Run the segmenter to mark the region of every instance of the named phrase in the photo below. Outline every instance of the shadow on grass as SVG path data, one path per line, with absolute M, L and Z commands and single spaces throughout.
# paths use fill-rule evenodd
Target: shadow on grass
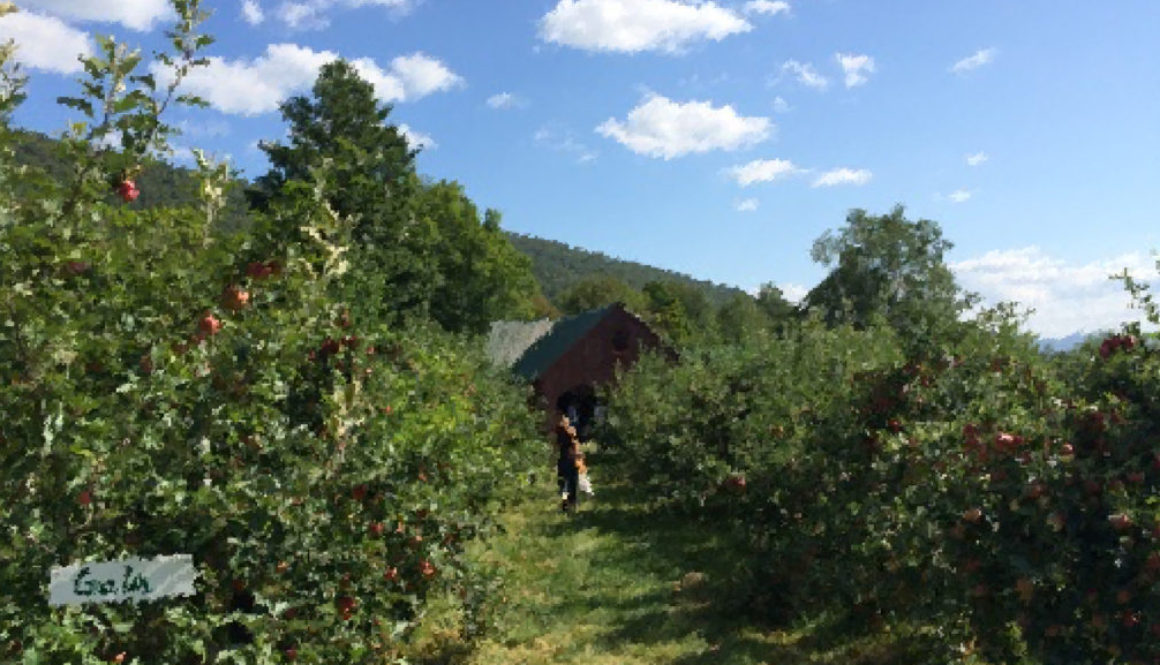
M 597 489 L 598 496 L 569 520 L 545 525 L 545 531 L 557 538 L 580 529 L 613 536 L 621 547 L 593 552 L 591 565 L 606 570 L 632 572 L 671 581 L 671 588 L 631 599 L 588 598 L 592 608 L 611 603 L 627 618 L 605 629 L 600 637 L 610 650 L 628 645 L 662 644 L 698 636 L 706 647 L 671 661 L 675 665 L 786 663 L 843 663 L 873 665 L 940 662 L 934 656 L 934 646 L 897 628 L 893 634 L 876 632 L 848 622 L 841 607 L 820 618 L 773 622 L 769 612 L 752 611 L 750 583 L 735 565 L 746 558 L 747 544 L 738 532 L 658 507 L 660 503 L 629 483 L 615 480 L 618 466 L 614 455 L 591 456 L 591 468 L 610 480 Z

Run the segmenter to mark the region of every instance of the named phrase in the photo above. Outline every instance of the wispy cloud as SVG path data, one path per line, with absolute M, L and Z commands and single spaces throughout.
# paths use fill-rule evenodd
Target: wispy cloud
M 976 69 L 992 62 L 998 51 L 994 48 L 986 48 L 978 51 L 972 55 L 958 61 L 951 66 L 950 71 L 954 73 L 959 74 Z
M 653 94 L 629 112 L 625 121 L 609 119 L 596 128 L 597 133 L 615 140 L 636 153 L 667 160 L 689 154 L 721 150 L 728 151 L 750 146 L 768 139 L 773 129 L 773 124 L 768 118 L 740 116 L 730 105 L 718 107 L 703 101 L 676 102 L 660 95 Z
M 865 169 L 852 169 L 843 167 L 828 171 L 822 174 L 813 182 L 812 187 L 828 187 L 842 185 L 853 185 L 860 186 L 869 182 L 872 178 L 872 172 Z
M 970 166 L 978 166 L 988 161 L 989 157 L 985 152 L 980 151 L 976 153 L 966 155 L 965 159 L 967 164 Z
M 739 212 L 753 212 L 757 210 L 759 206 L 759 201 L 755 198 L 747 198 L 747 199 L 736 201 L 734 205 L 734 209 Z
M 415 130 L 406 124 L 399 124 L 397 128 L 412 150 L 431 150 L 438 147 L 436 141 L 429 135 Z
M 791 110 L 790 106 L 786 100 L 779 96 L 777 96 L 773 102 L 773 108 L 774 112 L 779 113 L 785 113 Z
M 583 164 L 594 162 L 600 154 L 595 150 L 575 139 L 571 131 L 565 130 L 561 131 L 544 127 L 535 132 L 533 139 L 536 143 L 551 150 L 572 155 L 578 163 Z
M 411 11 L 418 0 L 283 0 L 274 13 L 277 19 L 292 29 L 320 29 L 329 26 L 329 13 L 340 8 L 351 9 L 372 6 L 386 8 L 399 15 L 403 15 Z
M 256 25 L 260 24 L 264 21 L 265 17 L 263 10 L 257 0 L 242 0 L 242 14 L 245 21 L 251 25 Z
M 775 15 L 782 13 L 789 13 L 791 9 L 790 4 L 783 0 L 751 0 L 743 6 L 743 11 L 748 14 Z
M 486 103 L 490 108 L 498 110 L 504 110 L 518 108 L 526 106 L 526 102 L 520 97 L 512 93 L 506 92 L 502 92 L 493 95 L 488 98 Z
M 829 86 L 829 81 L 815 70 L 812 64 L 799 62 L 795 60 L 789 60 L 782 65 L 781 71 L 793 75 L 797 81 L 809 87 L 819 90 L 824 90 Z
M 745 164 L 732 167 L 726 170 L 727 174 L 741 186 L 746 187 L 757 183 L 770 182 L 802 172 L 792 161 L 777 159 L 755 160 Z
M 839 53 L 834 56 L 843 70 L 845 77 L 845 87 L 850 88 L 864 84 L 868 81 L 868 74 L 875 73 L 875 63 L 873 58 L 867 55 L 845 54 Z
M 972 198 L 972 192 L 965 189 L 958 189 L 947 196 L 953 203 L 964 203 Z
M 713 2 L 692 3 L 674 0 L 561 0 L 540 20 L 539 35 L 543 41 L 590 51 L 635 53 L 645 51 L 677 53 L 693 43 L 706 40 L 718 41 L 732 35 L 749 31 L 753 27 L 742 16 Z

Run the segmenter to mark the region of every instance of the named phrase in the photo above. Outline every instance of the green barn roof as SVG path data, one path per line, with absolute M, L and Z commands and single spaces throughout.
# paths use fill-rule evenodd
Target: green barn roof
M 611 311 L 618 305 L 613 304 L 569 317 L 557 321 L 550 331 L 530 346 L 513 366 L 513 372 L 529 381 L 533 381 L 554 364 L 564 353 L 570 349 L 589 331 L 593 328 Z

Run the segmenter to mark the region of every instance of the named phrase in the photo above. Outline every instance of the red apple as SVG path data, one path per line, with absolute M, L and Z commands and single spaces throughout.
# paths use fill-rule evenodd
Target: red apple
M 383 577 L 385 581 L 392 582 L 397 581 L 399 576 L 397 568 L 392 566 L 387 568 L 384 572 Z
M 735 493 L 742 493 L 746 490 L 747 484 L 745 476 L 741 474 L 735 474 L 728 477 L 726 481 L 726 486 Z
M 88 490 L 83 490 L 78 496 L 78 503 L 83 506 L 87 506 L 91 504 L 92 500 L 92 493 Z
M 437 573 L 437 569 L 430 561 L 423 559 L 420 564 L 420 572 L 424 577 L 429 579 L 434 577 Z
M 73 275 L 80 275 L 88 272 L 91 267 L 90 263 L 79 261 L 70 261 L 66 263 L 66 268 L 67 272 Z
M 232 312 L 237 312 L 246 307 L 250 299 L 249 292 L 235 285 L 231 285 L 224 290 L 221 299 L 223 307 Z
M 130 179 L 123 180 L 118 187 L 117 192 L 121 199 L 126 203 L 130 203 L 136 200 L 140 193 L 134 181 Z
M 110 657 L 110 662 L 114 663 L 119 664 L 124 662 L 126 657 L 126 652 L 120 652 L 111 658 Z
M 289 564 L 285 561 L 280 561 L 276 567 L 276 572 L 280 574 L 286 573 L 289 569 Z
M 1145 563 L 1145 568 L 1151 572 L 1160 572 L 1160 552 L 1153 551 L 1148 556 Z
M 290 647 L 284 650 L 284 654 L 287 660 L 291 661 L 295 661 L 297 657 L 297 651 L 295 647 Z
M 375 536 L 381 536 L 385 530 L 385 525 L 381 522 L 375 522 L 370 525 L 370 529 L 371 533 Z
M 982 512 L 980 508 L 974 507 L 976 508 L 971 508 L 963 512 L 962 517 L 965 521 L 972 523 L 976 523 L 982 518 Z
M 221 322 L 212 313 L 208 312 L 198 321 L 199 330 L 204 334 L 211 336 L 220 332 L 221 328 Z
M 269 276 L 273 271 L 269 265 L 261 262 L 252 262 L 247 265 L 246 272 L 247 276 L 256 280 L 260 280 Z

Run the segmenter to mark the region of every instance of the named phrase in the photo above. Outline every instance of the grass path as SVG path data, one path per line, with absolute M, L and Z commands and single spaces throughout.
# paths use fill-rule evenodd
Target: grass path
M 447 650 L 425 662 L 476 665 L 633 665 L 656 664 L 688 665 L 829 664 L 874 664 L 920 662 L 922 656 L 904 648 L 888 633 L 852 639 L 819 623 L 783 630 L 761 629 L 733 610 L 740 595 L 729 590 L 731 544 L 700 525 L 648 510 L 647 499 L 634 494 L 628 485 L 607 480 L 612 468 L 603 469 L 596 459 L 593 475 L 597 496 L 582 503 L 577 516 L 560 514 L 554 476 L 546 473 L 529 492 L 528 500 L 505 515 L 506 534 L 493 538 L 473 554 L 489 568 L 502 574 L 507 580 L 495 630 L 470 652 Z

